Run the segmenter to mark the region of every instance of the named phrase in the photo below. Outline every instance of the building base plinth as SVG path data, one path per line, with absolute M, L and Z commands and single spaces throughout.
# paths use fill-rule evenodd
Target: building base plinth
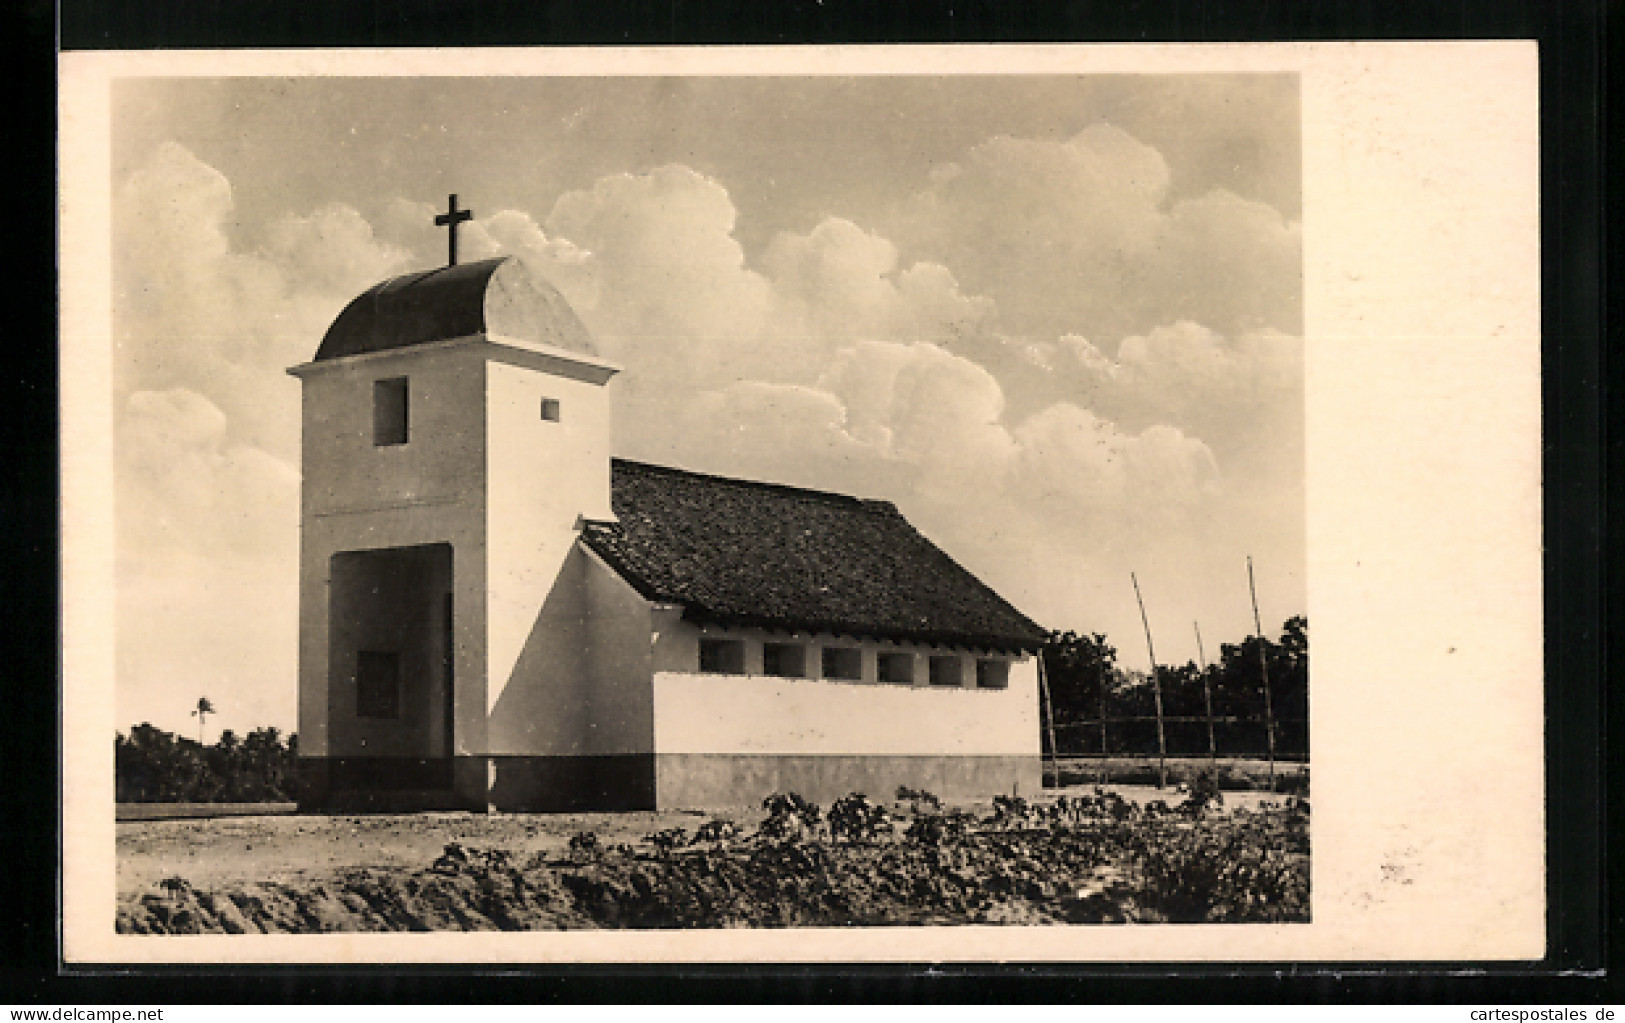
M 302 757 L 297 760 L 300 811 L 308 812 L 367 813 L 391 813 L 427 810 L 486 810 L 486 758 Z
M 490 806 L 495 810 L 513 812 L 555 812 L 652 810 L 656 807 L 654 757 L 645 754 L 589 756 L 496 756 L 489 758 L 491 766 Z
M 404 812 L 454 809 L 527 813 L 639 811 L 754 807 L 773 793 L 793 792 L 823 806 L 854 792 L 888 803 L 902 786 L 952 800 L 986 799 L 996 795 L 1035 796 L 1042 788 L 1039 756 L 976 757 L 701 754 L 630 754 L 599 756 L 493 756 L 424 761 L 392 758 L 300 758 L 301 809 L 308 812 Z
M 700 754 L 663 754 L 656 756 L 656 789 L 659 809 L 686 809 L 755 806 L 772 793 L 791 792 L 822 805 L 856 792 L 881 803 L 893 800 L 900 786 L 926 791 L 946 799 L 985 799 L 997 795 L 1037 796 L 1041 788 L 1041 764 L 1038 756 L 884 756 Z

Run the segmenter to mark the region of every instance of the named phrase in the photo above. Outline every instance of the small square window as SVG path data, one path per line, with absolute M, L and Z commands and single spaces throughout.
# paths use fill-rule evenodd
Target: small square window
M 1003 659 L 983 658 L 976 661 L 976 684 L 978 689 L 1006 689 L 1008 685 L 1009 662 Z
M 822 677 L 827 679 L 846 680 L 862 680 L 862 652 L 859 648 L 830 646 L 822 648 Z
M 961 658 L 953 655 L 937 655 L 929 658 L 929 681 L 931 686 L 948 687 L 960 687 L 963 683 L 961 671 Z
M 357 652 L 356 683 L 356 713 L 359 718 L 397 719 L 399 715 L 400 693 L 400 658 L 397 651 L 364 651 Z
M 734 674 L 744 674 L 744 644 L 743 640 L 703 638 L 699 642 L 699 670 L 703 673 Z
M 549 422 L 559 422 L 561 418 L 561 403 L 559 399 L 553 398 L 542 398 L 540 408 L 540 419 Z
M 374 441 L 376 446 L 401 445 L 407 443 L 409 430 L 409 402 L 408 379 L 404 377 L 374 381 L 374 407 L 373 411 Z
M 798 678 L 805 677 L 806 671 L 805 647 L 799 644 L 783 643 L 763 643 L 763 674 L 770 676 Z
M 912 654 L 895 652 L 877 654 L 877 678 L 881 684 L 912 685 L 914 658 Z

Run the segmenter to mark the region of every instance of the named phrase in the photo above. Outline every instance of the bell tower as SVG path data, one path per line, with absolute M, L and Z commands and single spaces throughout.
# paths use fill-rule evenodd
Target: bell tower
M 586 329 L 557 290 L 516 257 L 502 257 L 393 278 L 356 297 L 335 319 L 311 361 L 289 369 L 303 384 L 299 686 L 300 762 L 310 808 L 486 807 L 490 758 L 504 754 L 508 739 L 492 731 L 490 710 L 512 676 L 541 609 L 585 522 L 610 519 L 610 421 L 606 385 L 618 368 L 600 357 Z M 447 215 L 451 231 L 464 216 Z

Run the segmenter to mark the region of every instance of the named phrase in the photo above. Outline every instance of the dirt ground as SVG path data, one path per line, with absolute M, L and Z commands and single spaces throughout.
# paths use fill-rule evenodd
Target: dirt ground
M 711 817 L 697 811 L 557 814 L 481 814 L 466 812 L 439 812 L 414 814 L 230 816 L 165 820 L 122 820 L 117 823 L 118 889 L 121 897 L 134 894 L 167 877 L 182 876 L 198 888 L 212 888 L 228 882 L 283 881 L 329 876 L 349 868 L 420 868 L 436 859 L 448 843 L 503 848 L 522 856 L 562 856 L 573 833 L 595 830 L 603 841 L 634 843 L 647 834 L 678 826 L 693 831 Z M 741 811 L 729 815 L 739 823 L 749 823 Z
M 1094 757 L 1062 757 L 1059 762 L 1061 780 L 1066 785 L 1104 784 L 1114 788 L 1137 787 L 1152 784 L 1157 773 L 1158 763 L 1154 757 L 1126 756 Z M 1266 760 L 1220 757 L 1216 762 L 1219 787 L 1228 793 L 1265 789 L 1271 766 Z M 1274 767 L 1279 793 L 1308 794 L 1309 766 L 1303 762 L 1277 761 Z M 1168 783 L 1188 782 L 1198 775 L 1212 771 L 1215 765 L 1206 758 L 1169 757 L 1166 761 Z M 1046 759 L 1044 766 L 1046 786 L 1054 780 L 1054 764 Z
M 745 828 L 754 828 L 764 815 L 758 807 L 731 810 L 557 814 L 482 814 L 463 812 L 361 815 L 237 815 L 160 820 L 119 820 L 116 827 L 118 893 L 121 899 L 139 894 L 167 877 L 182 877 L 200 890 L 237 882 L 286 881 L 325 877 L 353 868 L 418 869 L 436 859 L 448 843 L 505 849 L 522 859 L 539 854 L 549 859 L 565 857 L 570 836 L 585 831 L 596 832 L 601 842 L 635 844 L 646 835 L 675 827 L 693 832 L 714 816 L 726 817 Z M 1178 793 L 1149 786 L 1111 786 L 1111 790 L 1139 805 L 1156 799 L 1177 802 Z M 1286 798 L 1261 792 L 1226 792 L 1226 808 L 1253 808 Z M 1046 796 L 1092 793 L 1092 785 L 1046 792 Z M 966 804 L 965 809 L 986 813 L 987 804 Z
M 856 795 L 830 805 L 828 814 L 790 795 L 773 797 L 774 810 L 544 815 L 449 813 L 328 816 L 258 814 L 118 821 L 118 930 L 133 934 L 711 927 L 871 926 L 921 924 L 1072 924 L 1154 922 L 1292 922 L 1308 920 L 1309 802 L 1248 792 L 1223 797 L 1141 786 L 1098 792 L 1090 786 L 1033 802 L 1002 797 L 987 804 L 943 808 L 930 798 L 884 806 Z

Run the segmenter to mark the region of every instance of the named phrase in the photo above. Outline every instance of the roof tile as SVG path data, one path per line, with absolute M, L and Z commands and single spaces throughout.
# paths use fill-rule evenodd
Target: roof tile
M 582 539 L 647 599 L 683 605 L 687 618 L 710 622 L 1006 650 L 1035 648 L 1045 632 L 913 528 L 891 503 L 781 485 L 734 479 L 618 459 L 612 461 L 612 504 L 618 523 L 587 523 Z

